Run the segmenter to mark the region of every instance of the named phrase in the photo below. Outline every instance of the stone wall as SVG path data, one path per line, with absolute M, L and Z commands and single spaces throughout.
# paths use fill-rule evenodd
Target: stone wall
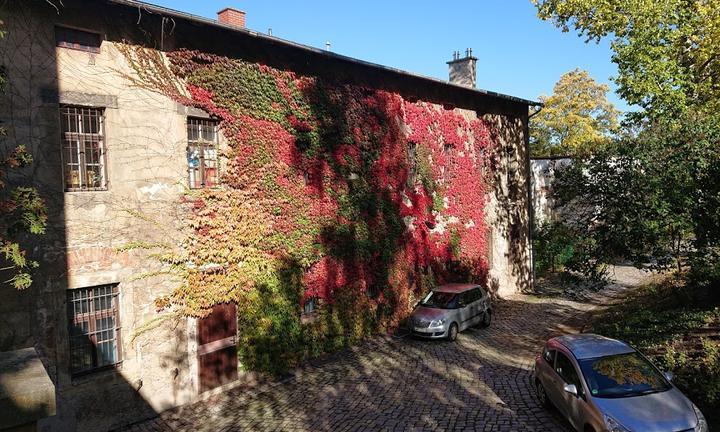
M 554 208 L 554 201 L 552 197 L 552 185 L 556 169 L 561 167 L 570 163 L 571 159 L 566 157 L 558 158 L 535 158 L 531 159 L 531 179 L 532 203 L 534 214 L 534 222 L 538 227 L 556 220 L 559 216 L 558 210 Z
M 7 37 L 0 41 L 0 63 L 7 66 L 8 87 L 0 109 L 0 118 L 9 131 L 7 149 L 14 144 L 26 144 L 36 160 L 26 173 L 48 202 L 48 231 L 31 251 L 41 264 L 41 271 L 30 290 L 7 293 L 11 298 L 1 304 L 0 351 L 37 345 L 57 387 L 57 416 L 45 422 L 53 430 L 102 430 L 126 422 L 128 413 L 141 418 L 195 398 L 197 377 L 189 374 L 187 319 L 172 318 L 137 336 L 137 330 L 158 316 L 153 299 L 172 288 L 172 282 L 159 277 L 135 279 L 157 268 L 142 252 L 119 252 L 117 248 L 133 240 L 162 239 L 172 233 L 180 217 L 176 205 L 187 183 L 185 155 L 186 141 L 186 116 L 175 103 L 162 96 L 132 87 L 122 76 L 130 71 L 112 42 L 104 41 L 99 54 L 55 47 L 54 22 L 60 18 L 51 7 L 31 5 L 12 9 L 6 19 Z M 67 290 L 118 282 L 122 351 L 122 363 L 117 369 L 79 378 L 69 376 Z M 60 158 L 59 103 L 87 105 L 98 102 L 104 106 L 108 185 L 107 191 L 64 192 Z

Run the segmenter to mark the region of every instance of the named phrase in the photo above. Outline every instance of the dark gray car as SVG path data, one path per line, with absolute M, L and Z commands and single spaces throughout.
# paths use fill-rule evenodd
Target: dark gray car
M 475 325 L 489 326 L 491 321 L 491 309 L 490 298 L 485 290 L 481 286 L 474 284 L 459 284 L 455 283 L 438 286 L 431 291 L 416 307 L 408 320 L 409 328 L 414 335 L 427 338 L 446 338 L 450 340 L 455 340 L 459 332 Z
M 592 431 L 628 432 L 632 431 L 663 432 L 689 431 L 708 432 L 708 426 L 700 410 L 670 382 L 671 375 L 662 373 L 640 353 L 624 342 L 592 334 L 563 335 L 548 341 L 543 351 L 536 359 L 534 373 L 535 386 L 539 400 L 546 405 L 553 404 L 577 431 L 587 432 Z

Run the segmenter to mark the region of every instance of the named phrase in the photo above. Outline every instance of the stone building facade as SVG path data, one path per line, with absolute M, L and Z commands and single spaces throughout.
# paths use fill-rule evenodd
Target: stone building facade
M 558 220 L 561 215 L 558 209 L 555 208 L 552 192 L 553 181 L 555 177 L 555 171 L 571 163 L 571 158 L 564 156 L 557 156 L 559 157 L 531 158 L 531 176 L 532 198 L 532 205 L 535 225 L 538 227 Z
M 425 78 L 262 35 L 235 25 L 241 21 L 236 13 L 233 23 L 216 22 L 129 0 L 64 0 L 57 10 L 44 1 L 11 0 L 4 4 L 3 18 L 7 36 L 0 40 L 0 63 L 6 68 L 8 87 L 0 105 L 0 118 L 8 131 L 5 147 L 25 143 L 35 158 L 28 176 L 46 200 L 49 219 L 47 233 L 29 249 L 42 265 L 31 288 L 15 292 L 5 286 L 0 305 L 0 352 L 35 347 L 56 389 L 57 415 L 40 422 L 48 430 L 106 430 L 145 418 L 163 410 L 196 400 L 202 393 L 198 375 L 198 321 L 180 316 L 160 320 L 153 301 L 173 288 L 173 282 L 139 277 L 159 269 L 143 252 L 122 248 L 138 238 L 159 240 L 178 223 L 177 205 L 188 184 L 188 118 L 203 120 L 208 114 L 179 104 L 169 98 L 133 85 L 126 77 L 133 73 L 117 46 L 124 40 L 164 51 L 187 47 L 310 74 L 331 74 L 341 80 L 373 88 L 382 88 L 461 111 L 470 117 L 484 117 L 498 128 L 502 154 L 489 200 L 486 222 L 491 229 L 489 285 L 500 297 L 530 287 L 529 215 L 528 101 Z M 83 168 L 66 170 L 78 148 L 72 145 L 74 134 L 84 134 L 100 146 L 85 148 Z M 108 349 L 83 350 L 85 325 L 96 335 L 92 342 Z M 218 135 L 216 146 L 223 147 L 223 136 Z

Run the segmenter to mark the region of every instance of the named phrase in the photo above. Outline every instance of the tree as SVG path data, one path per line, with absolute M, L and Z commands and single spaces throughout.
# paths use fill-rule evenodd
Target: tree
M 587 154 L 610 137 L 618 126 L 618 111 L 607 99 L 608 85 L 598 83 L 585 71 L 576 69 L 562 75 L 555 86 L 551 97 L 541 96 L 540 101 L 544 103 L 543 109 L 531 119 L 530 129 L 531 151 L 534 156 Z
M 583 231 L 593 239 L 592 259 L 596 265 L 618 256 L 634 258 L 637 264 L 652 255 L 660 266 L 673 263 L 682 274 L 685 261 L 689 263 L 693 271 L 703 268 L 720 282 L 720 122 L 720 10 L 716 0 L 616 1 L 572 0 L 534 0 L 541 18 L 551 20 L 566 32 L 573 28 L 590 40 L 612 38 L 613 60 L 618 66 L 618 92 L 626 101 L 643 107 L 624 126 L 637 128 L 638 134 L 625 134 L 611 145 L 594 154 L 576 160 L 572 166 L 559 174 L 555 189 L 560 204 L 572 203 L 582 210 Z
M 618 85 L 618 93 L 628 102 L 645 108 L 639 115 L 657 119 L 666 116 L 675 116 L 689 107 L 701 105 L 706 112 L 716 111 L 720 102 L 720 9 L 717 0 L 670 0 L 658 1 L 636 0 L 613 1 L 579 0 L 533 0 L 538 10 L 539 17 L 552 22 L 566 32 L 573 28 L 590 41 L 607 37 L 612 39 L 613 62 L 617 64 L 619 73 L 615 81 Z
M 25 251 L 21 246 L 19 240 L 23 235 L 28 233 L 37 235 L 44 233 L 47 219 L 44 202 L 35 188 L 27 186 L 13 186 L 17 181 L 16 177 L 21 169 L 32 163 L 32 157 L 23 145 L 8 149 L 4 146 L 7 132 L 5 128 L 0 125 L 0 138 L 3 144 L 0 155 L 0 279 L 4 283 L 9 284 L 18 289 L 23 289 L 29 287 L 32 281 L 30 271 L 38 266 L 37 262 L 28 259 Z M 5 93 L 6 79 L 4 72 L 0 67 L 0 94 Z M 0 22 L 0 37 L 4 36 Z

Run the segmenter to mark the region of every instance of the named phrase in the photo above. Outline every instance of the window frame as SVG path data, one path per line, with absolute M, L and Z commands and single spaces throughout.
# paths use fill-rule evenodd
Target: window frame
M 187 145 L 186 149 L 188 188 L 195 190 L 217 188 L 220 184 L 220 171 L 219 144 L 219 121 L 211 118 L 187 117 L 186 121 Z M 213 125 L 213 141 L 207 141 L 201 138 L 202 134 L 198 128 L 198 139 L 191 141 L 190 134 L 190 128 L 194 121 L 201 125 L 205 123 Z M 214 183 L 210 185 L 205 185 L 207 165 L 206 167 L 206 160 L 214 161 Z M 197 148 L 199 152 L 198 163 L 198 167 L 191 167 L 190 162 L 190 155 L 191 147 Z M 206 158 L 206 148 L 214 148 L 214 159 L 210 159 Z M 199 176 L 200 180 L 199 186 L 196 186 L 197 182 L 196 177 Z
M 61 157 L 63 180 L 63 188 L 65 192 L 79 192 L 102 191 L 108 190 L 107 149 L 105 127 L 105 108 L 65 104 L 59 106 L 61 142 Z M 101 180 L 99 186 L 88 187 L 87 174 L 89 165 L 99 167 Z M 88 163 L 87 154 L 87 140 L 92 141 L 93 139 L 97 140 L 100 154 L 95 162 Z M 94 112 L 98 114 L 86 118 L 97 118 L 98 133 L 84 132 L 86 113 Z M 71 172 L 70 165 L 77 165 L 79 187 L 69 186 L 68 178 Z M 77 157 L 77 164 L 67 160 L 66 150 L 72 150 L 71 141 L 75 144 L 74 152 Z M 67 117 L 68 131 L 63 126 L 65 117 Z M 73 122 L 77 129 L 74 133 L 70 126 Z
M 118 283 L 70 289 L 67 290 L 67 320 L 69 357 L 68 366 L 70 373 L 73 378 L 107 370 L 118 369 L 122 363 L 122 346 L 119 298 L 119 288 Z M 113 337 L 109 339 L 104 339 L 100 342 L 114 341 L 114 362 L 107 364 L 100 364 L 99 355 L 98 334 L 112 329 Z M 73 353 L 79 349 L 81 352 L 84 348 L 83 339 L 90 343 L 91 367 L 74 368 L 73 359 Z M 98 330 L 97 319 L 113 318 L 113 325 L 111 329 L 106 328 Z M 110 300 L 110 307 L 96 310 L 96 303 L 103 298 Z M 87 332 L 78 334 L 72 330 L 83 322 L 87 323 Z M 83 301 L 87 301 L 87 311 L 82 310 L 78 313 L 75 304 Z M 109 288 L 109 294 L 97 294 L 98 289 Z M 87 292 L 85 297 L 80 296 L 75 299 L 75 294 L 83 291 Z M 73 340 L 78 338 L 82 340 L 74 345 Z

